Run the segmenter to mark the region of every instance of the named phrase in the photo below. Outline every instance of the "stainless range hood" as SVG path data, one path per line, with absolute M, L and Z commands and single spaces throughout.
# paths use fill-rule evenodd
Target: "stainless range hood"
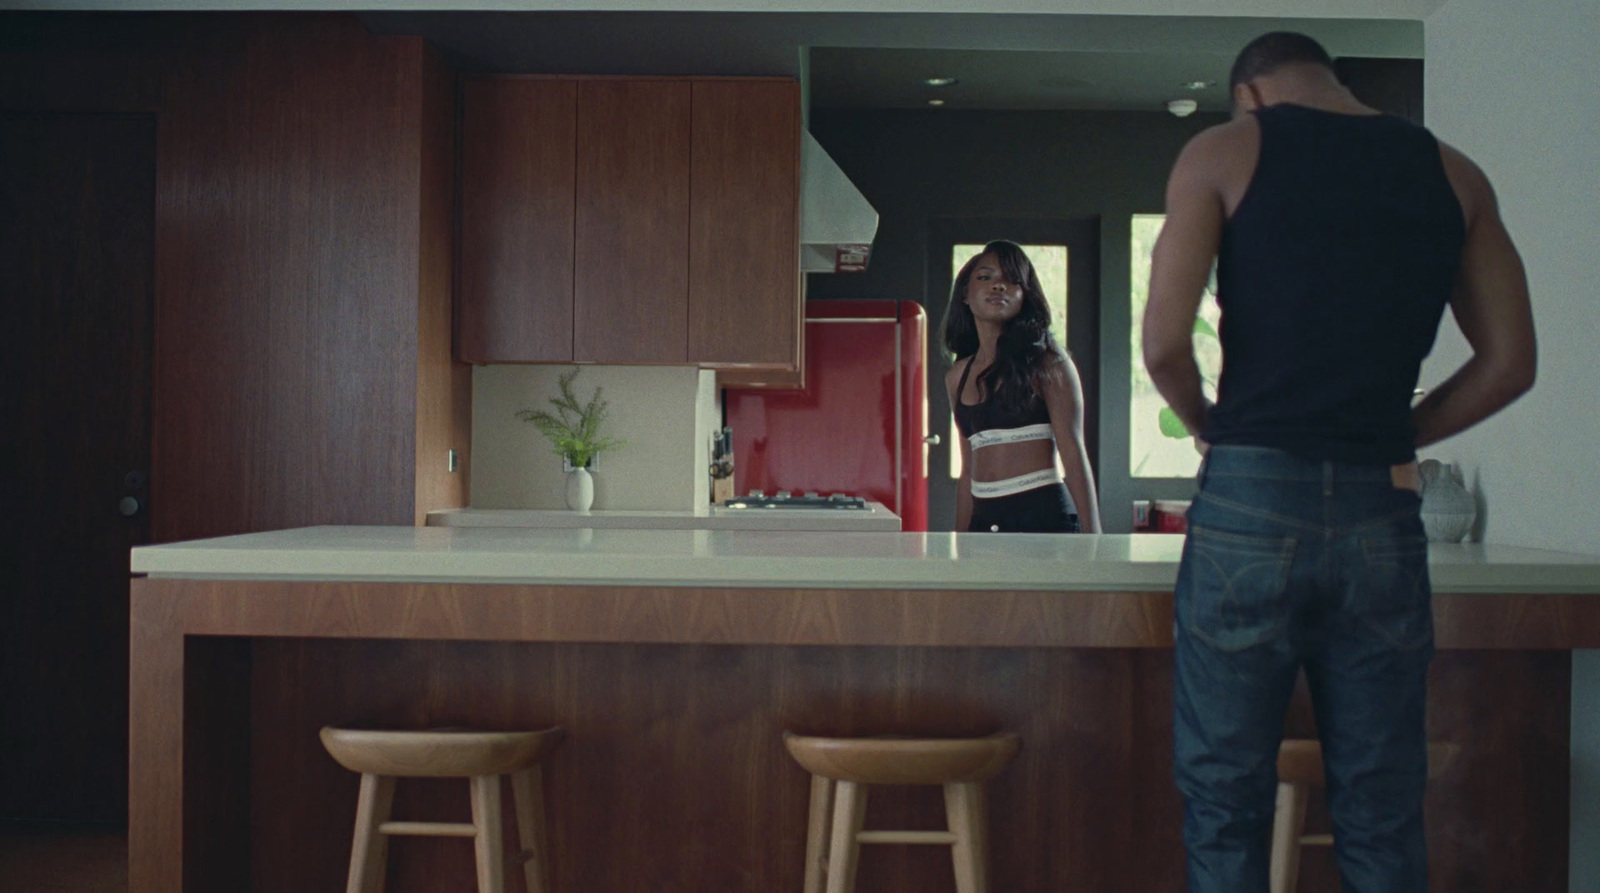
M 801 272 L 858 272 L 865 269 L 878 223 L 878 214 L 818 142 L 808 132 L 803 134 L 801 159 L 802 171 L 801 207 Z

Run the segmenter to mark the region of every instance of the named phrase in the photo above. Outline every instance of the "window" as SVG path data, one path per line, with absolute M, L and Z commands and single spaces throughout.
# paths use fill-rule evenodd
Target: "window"
M 1142 355 L 1142 320 L 1147 302 L 1151 252 L 1164 221 L 1164 215 L 1134 215 L 1132 219 L 1130 251 L 1131 263 L 1131 316 L 1130 449 L 1130 476 L 1134 478 L 1159 478 L 1192 477 L 1197 473 L 1200 457 L 1192 440 L 1156 390 L 1144 366 Z M 1214 399 L 1222 358 L 1217 332 L 1220 316 L 1213 279 L 1202 302 L 1194 327 L 1194 340 L 1197 359 L 1207 397 Z
M 1066 245 L 1037 245 L 1023 244 L 1022 248 L 1033 265 L 1050 308 L 1052 319 L 1052 332 L 1058 343 L 1064 347 L 1067 343 L 1068 271 L 1068 249 Z M 982 252 L 984 244 L 957 244 L 952 247 L 950 280 L 952 287 L 961 267 L 974 256 Z M 959 443 L 960 435 L 955 423 L 952 407 L 949 432 L 950 452 L 950 478 L 959 479 L 962 472 L 962 461 Z

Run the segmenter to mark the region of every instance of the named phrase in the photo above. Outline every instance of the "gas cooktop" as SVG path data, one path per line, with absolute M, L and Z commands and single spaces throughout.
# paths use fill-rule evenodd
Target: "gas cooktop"
M 726 508 L 745 509 L 782 509 L 786 508 L 867 510 L 865 499 L 844 494 L 832 494 L 824 497 L 814 492 L 796 495 L 781 491 L 770 496 L 754 490 L 750 495 L 730 497 L 721 505 Z

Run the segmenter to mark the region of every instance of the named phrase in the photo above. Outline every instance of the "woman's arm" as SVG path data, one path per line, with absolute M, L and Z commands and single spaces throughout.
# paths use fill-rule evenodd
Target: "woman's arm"
M 1039 388 L 1049 413 L 1056 446 L 1063 464 L 1063 477 L 1078 513 L 1081 531 L 1088 533 L 1102 533 L 1102 528 L 1097 493 L 1083 435 L 1084 419 L 1082 387 L 1076 367 L 1070 357 L 1062 353 L 1053 358 L 1039 377 Z
M 972 509 L 971 484 L 971 470 L 972 466 L 970 442 L 965 436 L 957 436 L 958 444 L 952 445 L 952 449 L 959 449 L 962 461 L 962 471 L 957 485 L 956 532 L 965 532 L 969 529 Z M 960 396 L 955 392 L 959 379 L 957 372 L 961 367 L 962 361 L 958 359 L 947 373 L 945 383 L 953 413 Z M 972 359 L 968 358 L 965 363 L 971 364 Z

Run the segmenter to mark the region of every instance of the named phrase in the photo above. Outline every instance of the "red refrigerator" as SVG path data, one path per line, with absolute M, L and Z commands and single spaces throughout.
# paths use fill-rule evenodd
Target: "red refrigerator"
M 901 517 L 903 531 L 927 530 L 927 473 L 926 314 L 919 303 L 902 300 L 819 300 L 806 302 L 804 388 L 797 390 L 727 389 L 726 422 L 732 432 L 736 492 L 844 493 L 880 502 Z

